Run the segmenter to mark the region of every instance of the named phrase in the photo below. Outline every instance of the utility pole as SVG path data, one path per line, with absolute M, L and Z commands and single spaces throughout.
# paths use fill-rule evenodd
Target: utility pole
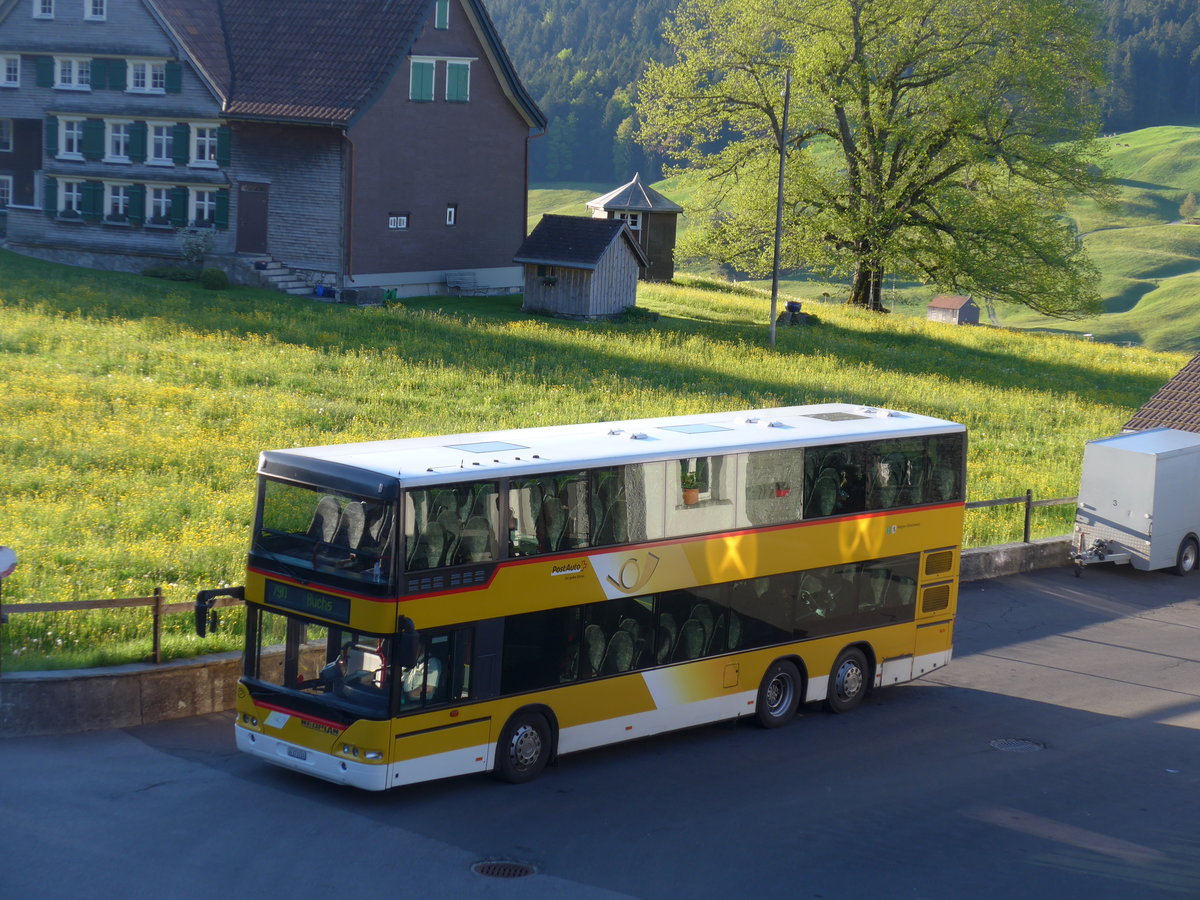
M 791 74 L 789 69 L 785 71 L 784 101 L 782 123 L 779 141 L 779 166 L 774 241 L 769 338 L 769 345 L 773 348 L 776 343 L 776 327 L 781 246 L 786 150 L 788 135 L 788 116 L 790 104 Z

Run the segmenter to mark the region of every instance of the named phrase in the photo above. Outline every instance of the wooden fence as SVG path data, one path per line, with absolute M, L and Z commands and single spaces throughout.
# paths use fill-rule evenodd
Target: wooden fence
M 156 587 L 152 596 L 146 597 L 99 600 L 10 604 L 7 608 L 0 604 L 0 625 L 6 624 L 8 614 L 81 610 L 152 607 L 153 613 L 152 654 L 154 663 L 161 663 L 162 616 L 186 612 L 196 612 L 198 624 L 201 616 L 207 618 L 211 610 L 239 605 L 243 602 L 239 589 L 202 591 L 194 601 L 165 603 L 161 588 Z M 1024 505 L 1023 541 L 1028 544 L 1031 540 L 1032 509 L 1077 503 L 1077 497 L 1035 500 L 1030 488 L 1021 496 L 969 502 L 964 505 L 967 510 L 1008 505 Z

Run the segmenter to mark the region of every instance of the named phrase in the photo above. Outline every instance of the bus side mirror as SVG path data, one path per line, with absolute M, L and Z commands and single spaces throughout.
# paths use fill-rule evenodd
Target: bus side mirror
M 418 660 L 419 636 L 411 620 L 405 617 L 400 618 L 400 633 L 398 641 L 398 662 L 401 668 L 408 669 L 416 665 Z
M 216 599 L 220 597 L 228 597 L 239 602 L 244 602 L 244 587 L 238 587 L 198 591 L 196 596 L 194 609 L 196 634 L 200 637 L 205 637 L 208 631 L 216 632 L 217 627 L 217 614 L 214 608 Z

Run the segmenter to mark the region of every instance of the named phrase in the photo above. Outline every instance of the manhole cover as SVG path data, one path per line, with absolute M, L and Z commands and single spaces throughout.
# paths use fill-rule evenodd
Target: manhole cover
M 995 749 L 1000 751 L 1024 753 L 1040 751 L 1044 749 L 1045 745 L 1036 741 L 1025 739 L 997 739 L 990 742 L 990 746 Z
M 498 878 L 517 878 L 532 875 L 536 873 L 535 867 L 522 863 L 506 860 L 484 860 L 471 865 L 472 871 L 483 876 Z

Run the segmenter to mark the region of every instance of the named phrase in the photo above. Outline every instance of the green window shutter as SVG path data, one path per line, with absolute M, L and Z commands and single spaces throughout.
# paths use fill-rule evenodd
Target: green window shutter
M 86 119 L 83 124 L 82 153 L 85 159 L 92 160 L 98 160 L 103 158 L 105 154 L 105 123 L 101 120 Z
M 220 167 L 229 166 L 231 161 L 231 128 L 227 126 L 220 126 L 217 130 L 217 162 Z
M 127 62 L 123 59 L 111 59 L 107 61 L 107 79 L 109 88 L 116 91 L 125 91 L 127 86 Z
M 428 102 L 434 99 L 433 89 L 434 75 L 434 62 L 412 62 L 411 69 L 410 100 Z
M 53 87 L 55 78 L 55 69 L 53 57 L 47 56 L 40 56 L 35 58 L 36 74 L 35 82 L 38 87 Z
M 145 122 L 133 122 L 129 128 L 129 156 L 131 163 L 138 164 L 145 162 L 147 153 L 147 139 L 148 129 Z
M 176 165 L 186 165 L 190 158 L 190 127 L 186 124 L 176 124 L 173 128 L 173 160 Z
M 57 179 L 48 176 L 44 178 L 43 189 L 43 209 L 48 216 L 55 216 L 58 210 Z
M 81 184 L 81 214 L 83 218 L 92 221 L 97 221 L 101 219 L 103 214 L 104 190 L 103 182 L 86 181 Z
M 142 225 L 145 219 L 146 201 L 146 187 L 142 184 L 135 184 L 130 186 L 129 191 L 129 208 L 128 217 L 131 224 L 136 225 Z
M 180 187 L 171 188 L 171 207 L 170 216 L 172 225 L 177 228 L 186 227 L 188 223 L 188 189 Z
M 93 58 L 90 63 L 90 85 L 93 90 L 103 89 L 107 89 L 107 68 L 108 60 L 99 58 Z
M 182 64 L 177 61 L 167 61 L 164 66 L 165 84 L 165 89 L 166 93 L 182 93 Z
M 229 226 L 229 211 L 230 191 L 226 189 L 221 189 L 216 192 L 216 199 L 214 219 L 215 226 L 220 229 L 227 229 Z
M 53 157 L 57 156 L 58 150 L 58 138 L 59 130 L 58 119 L 52 115 L 45 118 L 43 126 L 45 151 L 47 157 Z
M 447 29 L 449 26 L 449 0 L 436 0 L 435 17 L 435 29 Z
M 447 63 L 447 101 L 458 102 L 467 102 L 469 95 L 469 80 L 470 68 L 468 63 Z

